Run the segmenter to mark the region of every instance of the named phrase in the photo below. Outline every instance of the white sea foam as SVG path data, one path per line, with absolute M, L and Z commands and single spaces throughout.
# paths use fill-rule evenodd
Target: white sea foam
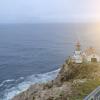
M 16 81 L 13 79 L 9 79 L 11 80 L 6 80 L 1 83 L 0 86 L 1 87 L 6 83 Z
M 1 100 L 11 100 L 11 98 L 12 98 L 16 95 L 26 90 L 31 86 L 29 85 L 33 85 L 31 84 L 42 82 L 40 83 L 45 82 L 46 82 L 55 78 L 57 75 L 60 69 L 57 70 L 43 74 L 38 74 L 27 77 L 22 83 L 20 83 L 16 86 L 9 89 L 6 89 L 5 91 L 4 98 Z

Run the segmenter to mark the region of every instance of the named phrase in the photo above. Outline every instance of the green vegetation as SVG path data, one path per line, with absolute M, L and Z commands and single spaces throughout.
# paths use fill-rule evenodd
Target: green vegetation
M 74 88 L 73 95 L 74 96 L 70 97 L 70 100 L 83 100 L 84 96 L 85 97 L 90 93 L 97 87 L 100 86 L 100 79 L 97 79 L 93 80 L 87 80 L 86 82 L 79 84 L 76 85 L 78 86 L 74 85 L 73 88 Z
M 69 98 L 71 98 L 68 100 L 83 100 L 84 96 L 85 97 L 91 93 L 96 87 L 100 86 L 100 63 L 84 63 L 80 64 L 70 64 L 69 66 L 63 65 L 63 69 L 61 73 L 62 73 L 60 79 L 64 81 L 73 81 L 79 79 L 81 81 L 85 79 L 86 79 L 86 81 L 80 82 L 75 82 L 77 83 L 73 85 L 72 88 L 73 93 L 72 94 Z M 65 69 L 65 68 L 67 68 L 66 72 Z M 67 96 L 66 98 L 68 98 Z

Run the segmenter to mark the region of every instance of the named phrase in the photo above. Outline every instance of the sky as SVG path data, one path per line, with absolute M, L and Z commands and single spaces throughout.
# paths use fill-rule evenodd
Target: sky
M 33 22 L 31 23 L 36 22 L 77 22 L 94 21 L 100 21 L 100 0 L 0 0 L 0 23 L 18 23 L 23 22 L 21 23 L 30 22 L 28 23 Z

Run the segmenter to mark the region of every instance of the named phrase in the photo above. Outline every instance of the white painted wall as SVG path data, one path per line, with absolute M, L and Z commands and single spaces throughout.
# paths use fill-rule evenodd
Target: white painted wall
M 99 56 L 95 54 L 92 54 L 86 57 L 86 58 L 88 62 L 91 62 L 91 58 L 96 58 L 98 63 L 99 61 L 100 63 L 100 57 Z
M 74 58 L 75 63 L 82 63 L 83 61 L 81 53 L 81 51 L 75 51 L 73 58 Z

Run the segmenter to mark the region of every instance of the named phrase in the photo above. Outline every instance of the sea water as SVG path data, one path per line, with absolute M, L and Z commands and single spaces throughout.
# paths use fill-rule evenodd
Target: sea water
M 46 81 L 54 79 L 57 75 L 60 67 L 68 57 L 69 56 L 73 54 L 74 50 L 74 46 L 77 41 L 80 41 L 83 49 L 88 46 L 94 46 L 99 52 L 99 45 L 94 41 L 100 41 L 99 38 L 99 30 L 97 30 L 95 25 L 93 23 L 93 25 L 85 23 L 86 24 L 78 23 L 48 23 L 50 24 L 44 23 L 45 24 L 40 23 L 42 24 L 0 24 L 0 100 L 11 100 L 12 97 L 27 89 L 31 85 L 35 83 L 46 82 Z

